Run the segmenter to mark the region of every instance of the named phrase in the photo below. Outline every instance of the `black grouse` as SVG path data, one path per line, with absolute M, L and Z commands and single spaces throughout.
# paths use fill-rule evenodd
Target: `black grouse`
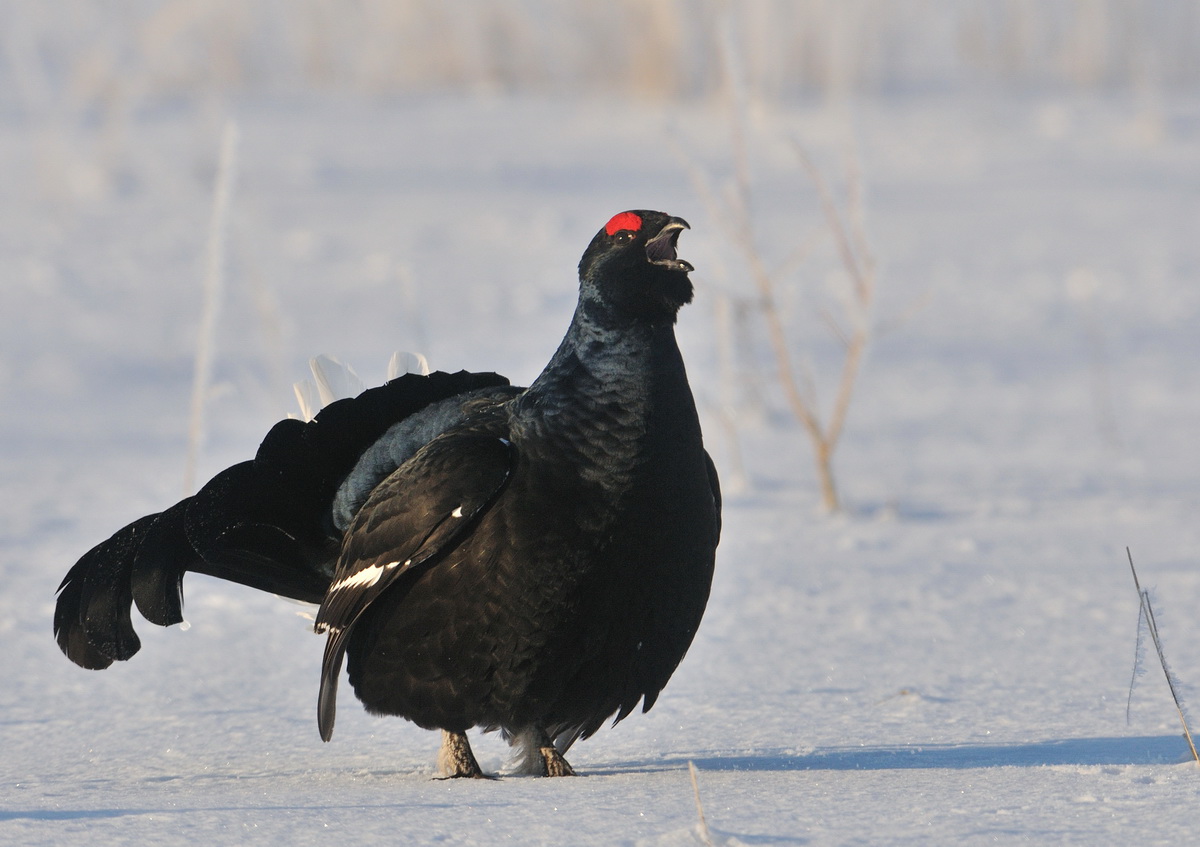
M 530 387 L 521 390 L 493 373 L 411 374 L 325 407 L 312 421 L 282 420 L 269 431 L 254 459 L 222 471 L 191 498 L 128 525 L 83 556 L 60 585 L 54 625 L 58 645 L 77 665 L 97 669 L 131 657 L 141 646 L 129 619 L 132 603 L 151 622 L 165 626 L 182 621 L 182 578 L 190 570 L 320 605 L 315 629 L 328 635 L 319 689 L 318 720 L 322 739 L 332 737 L 338 679 L 344 658 L 355 693 L 371 713 L 402 716 L 443 734 L 441 766 L 448 777 L 482 776 L 465 734 L 471 728 L 499 729 L 522 753 L 524 770 L 545 775 L 571 775 L 564 753 L 612 717 L 619 722 L 641 702 L 648 711 L 691 644 L 707 602 L 720 530 L 720 494 L 673 331 L 677 310 L 692 299 L 691 265 L 677 257 L 676 242 L 687 222 L 660 212 L 639 210 L 616 214 L 594 238 L 579 263 L 580 293 L 573 320 L 555 355 Z

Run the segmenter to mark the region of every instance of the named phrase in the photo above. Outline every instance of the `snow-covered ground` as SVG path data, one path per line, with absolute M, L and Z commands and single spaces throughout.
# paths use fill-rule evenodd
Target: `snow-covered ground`
M 211 191 L 224 112 L 181 103 L 136 110 L 114 124 L 0 113 L 0 577 L 0 841 L 6 844 L 389 843 L 702 844 L 687 762 L 692 762 L 714 844 L 1187 843 L 1200 783 L 1158 666 L 1148 666 L 1125 715 L 1139 616 L 1123 548 L 1131 546 L 1144 584 L 1155 585 L 1166 652 L 1183 684 L 1200 685 L 1200 520 L 1200 102 L 962 94 L 861 101 L 852 116 L 864 174 L 868 231 L 881 266 L 879 320 L 896 324 L 874 344 L 836 462 L 847 512 L 822 516 L 807 441 L 786 414 L 763 350 L 741 379 L 764 396 L 731 409 L 748 484 L 729 496 L 714 597 L 694 647 L 656 706 L 572 750 L 580 780 L 434 781 L 435 736 L 400 721 L 371 718 L 346 701 L 331 745 L 316 736 L 315 698 L 321 646 L 299 606 L 195 576 L 186 581 L 188 631 L 138 626 L 145 647 L 132 662 L 95 674 L 69 664 L 50 637 L 54 589 L 74 559 L 118 527 L 181 496 Z M 661 208 L 691 220 L 681 253 L 696 265 L 697 301 L 681 313 L 680 336 L 717 464 L 731 469 L 736 456 L 720 419 L 715 293 L 750 296 L 734 253 L 688 181 L 687 157 L 722 178 L 729 173 L 726 116 L 717 107 L 448 97 L 372 101 L 316 96 L 237 102 L 239 178 L 228 223 L 229 261 L 200 476 L 250 456 L 271 423 L 296 409 L 290 389 L 317 352 L 340 357 L 377 384 L 394 349 L 422 349 L 440 369 L 495 369 L 525 383 L 549 357 L 571 314 L 577 256 L 608 215 L 629 207 Z M 779 260 L 820 221 L 818 205 L 787 141 L 799 137 L 836 183 L 847 116 L 813 103 L 752 113 L 756 209 L 769 259 Z M 819 249 L 785 298 L 796 347 L 824 374 L 835 351 L 815 314 L 831 264 Z M 503 770 L 507 749 L 490 735 L 475 742 L 486 769 Z

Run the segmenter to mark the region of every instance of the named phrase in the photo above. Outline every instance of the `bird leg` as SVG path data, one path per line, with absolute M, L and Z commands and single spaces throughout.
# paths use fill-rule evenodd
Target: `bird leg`
M 521 748 L 519 755 L 519 771 L 527 774 L 545 776 L 575 776 L 574 770 L 554 745 L 553 741 L 542 727 L 533 726 L 515 735 L 512 740 L 513 745 Z
M 543 775 L 548 777 L 567 776 L 575 776 L 574 770 L 552 743 L 539 747 L 539 752 L 543 760 L 545 768 Z
M 465 733 L 443 730 L 441 747 L 438 760 L 443 779 L 460 778 L 490 778 L 483 773 L 474 756 Z

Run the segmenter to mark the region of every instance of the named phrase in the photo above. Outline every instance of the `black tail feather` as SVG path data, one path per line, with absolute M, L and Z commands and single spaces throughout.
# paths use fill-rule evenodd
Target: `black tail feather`
M 84 555 L 68 573 L 60 586 L 54 622 L 56 637 L 61 649 L 76 663 L 88 668 L 98 669 L 106 667 L 115 660 L 127 660 L 140 649 L 140 641 L 133 629 L 130 616 L 131 601 L 130 573 L 134 556 L 148 528 L 159 516 L 150 514 L 126 526 Z
M 183 622 L 182 580 L 185 572 L 198 569 L 202 564 L 202 560 L 187 538 L 184 528 L 184 517 L 192 498 L 187 498 L 159 515 L 149 526 L 141 543 L 133 557 L 130 579 L 132 597 L 140 613 L 150 622 L 163 627 Z
M 158 514 L 140 518 L 88 552 L 71 569 L 60 586 L 54 620 L 55 635 L 60 648 L 74 663 L 95 670 L 132 657 L 141 647 L 132 626 L 130 610 L 134 602 L 147 621 L 166 626 L 183 621 L 182 579 L 190 570 L 307 602 L 321 602 L 331 580 L 342 533 L 332 522 L 331 506 L 338 488 L 364 451 L 398 422 L 440 400 L 481 389 L 508 385 L 508 381 L 495 373 L 409 374 L 353 398 L 332 403 L 309 422 L 290 419 L 277 423 L 262 442 L 254 460 L 241 463 L 219 473 L 195 495 Z
M 290 419 L 278 422 L 264 438 L 253 461 L 238 464 L 217 475 L 191 499 L 185 518 L 187 538 L 202 560 L 192 570 L 298 600 L 320 603 L 332 577 L 342 533 L 332 522 L 331 505 L 338 488 L 364 451 L 392 426 L 440 400 L 486 388 L 509 385 L 507 380 L 495 373 L 455 373 L 407 374 L 353 398 L 334 401 L 309 422 Z
M 277 476 L 265 471 L 256 461 L 240 463 L 216 475 L 188 504 L 183 522 L 188 543 L 198 554 L 198 561 L 187 569 L 302 601 L 320 603 L 328 586 L 340 538 L 326 518 L 333 495 L 285 484 Z
M 330 631 L 324 652 L 318 698 L 318 727 L 320 736 L 325 743 L 331 740 L 335 722 L 338 683 L 348 641 L 349 631 L 345 630 Z

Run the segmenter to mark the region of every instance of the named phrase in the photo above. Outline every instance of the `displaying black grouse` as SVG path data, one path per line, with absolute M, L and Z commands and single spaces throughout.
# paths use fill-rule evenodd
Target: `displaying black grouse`
M 649 710 L 695 636 L 708 598 L 720 528 L 720 493 L 674 334 L 675 313 L 692 298 L 691 265 L 677 258 L 676 242 L 687 222 L 652 210 L 616 214 L 591 242 L 579 264 L 580 294 L 573 321 L 552 360 L 527 390 L 491 373 L 408 375 L 324 408 L 312 421 L 282 420 L 267 434 L 254 459 L 221 472 L 192 497 L 129 525 L 83 556 L 60 585 L 54 624 L 59 647 L 77 664 L 96 669 L 131 657 L 141 646 L 130 622 L 130 604 L 159 626 L 182 622 L 182 575 L 192 570 L 320 605 L 315 629 L 328 635 L 320 682 L 318 721 L 323 740 L 332 737 L 337 683 L 344 658 L 355 693 L 371 713 L 403 716 L 426 728 L 443 730 L 442 769 L 449 776 L 483 776 L 464 734 L 470 728 L 499 729 L 522 750 L 526 770 L 556 777 L 573 773 L 563 755 L 576 739 L 589 737 L 609 718 L 623 719 L 641 702 Z

